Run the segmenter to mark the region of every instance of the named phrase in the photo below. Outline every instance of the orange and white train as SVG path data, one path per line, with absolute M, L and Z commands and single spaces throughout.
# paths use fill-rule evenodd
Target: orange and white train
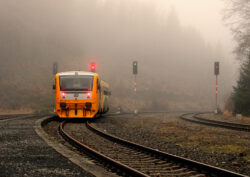
M 103 114 L 109 111 L 109 98 L 111 94 L 108 84 L 101 80 L 97 73 L 80 71 L 70 71 L 68 72 L 63 72 L 55 74 L 55 83 L 53 87 L 55 91 L 55 111 L 57 115 L 61 118 L 94 118 L 98 114 Z

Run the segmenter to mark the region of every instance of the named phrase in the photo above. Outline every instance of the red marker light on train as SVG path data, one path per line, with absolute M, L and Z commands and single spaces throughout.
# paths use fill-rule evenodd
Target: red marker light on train
M 66 93 L 65 95 L 65 92 L 62 92 L 62 96 L 65 97 Z
M 90 92 L 87 92 L 87 98 L 90 98 L 91 94 Z

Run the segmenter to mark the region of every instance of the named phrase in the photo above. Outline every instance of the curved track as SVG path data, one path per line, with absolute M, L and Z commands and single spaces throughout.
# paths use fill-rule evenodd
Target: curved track
M 201 163 L 177 156 L 173 155 L 150 148 L 131 142 L 116 137 L 99 130 L 90 123 L 86 121 L 86 126 L 84 126 L 84 130 L 88 136 L 84 137 L 84 144 L 82 139 L 81 142 L 73 137 L 70 132 L 66 132 L 64 128 L 68 121 L 63 121 L 65 122 L 60 123 L 59 130 L 60 134 L 71 144 L 76 147 L 81 151 L 86 152 L 95 158 L 108 166 L 114 171 L 123 176 L 197 176 L 243 176 L 243 175 Z
M 192 122 L 202 124 L 213 126 L 225 128 L 230 129 L 244 131 L 250 132 L 250 125 L 234 123 L 221 121 L 206 119 L 201 117 L 200 115 L 205 113 L 187 113 L 189 114 L 184 114 L 180 116 L 181 119 Z
M 4 120 L 8 119 L 15 118 L 22 116 L 24 114 L 8 114 L 4 115 L 0 115 L 0 120 Z
M 34 115 L 32 114 L 8 114 L 4 115 L 0 115 L 0 122 L 8 121 L 9 120 L 13 120 L 26 117 L 30 117 Z

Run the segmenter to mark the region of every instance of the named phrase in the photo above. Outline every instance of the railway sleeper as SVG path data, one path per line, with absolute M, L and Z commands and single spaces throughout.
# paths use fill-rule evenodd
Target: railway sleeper
M 140 164 L 144 163 L 145 164 L 152 164 L 157 165 L 157 164 L 153 162 L 155 161 L 149 160 L 145 159 L 147 160 L 137 160 L 136 157 L 133 159 L 129 159 L 117 158 L 113 158 L 120 162 L 135 163 Z
M 152 166 L 145 166 L 141 167 L 139 166 L 134 168 L 139 168 L 143 170 L 150 169 L 154 170 L 152 169 L 158 169 L 158 171 L 160 167 L 161 170 L 169 170 L 170 171 L 179 169 L 181 167 L 175 166 L 170 167 L 166 167 L 162 166 L 164 167 L 154 166 L 156 167 Z
M 125 162 L 127 163 L 135 165 L 138 165 L 143 164 L 145 166 L 152 166 L 167 167 L 171 167 L 175 166 L 181 168 L 179 166 L 174 164 L 168 163 L 157 164 L 151 163 L 142 163 L 138 162 L 134 163 L 133 161 L 131 162 L 132 161 L 128 162 L 130 161 Z M 122 160 L 121 162 L 123 162 Z
M 171 172 L 171 174 L 176 173 L 188 173 L 192 170 L 186 169 L 164 169 L 160 168 L 160 169 L 156 167 L 147 168 L 143 168 L 143 167 L 141 168 L 137 168 L 141 171 L 147 171 L 149 170 L 153 172 L 157 172 L 168 173 L 170 174 Z
M 122 153 L 120 154 L 116 154 L 116 155 L 118 158 L 123 156 L 124 157 L 126 155 L 130 155 L 127 157 L 136 157 L 142 159 L 156 159 L 152 157 L 147 155 L 135 154 L 128 154 Z M 110 152 L 108 153 L 114 156 L 115 151 L 113 152 L 108 151 Z
M 171 163 L 161 163 L 157 164 L 150 162 L 146 163 L 142 163 L 137 161 L 131 160 L 127 160 L 129 161 L 123 160 L 122 159 L 118 161 L 120 161 L 120 162 L 129 164 L 134 165 L 140 165 L 141 164 L 148 165 L 163 166 L 165 167 L 178 166 Z
M 197 173 L 198 172 L 190 171 L 183 173 L 174 173 L 164 172 L 160 171 L 162 172 L 150 172 L 149 175 L 152 176 L 162 176 L 160 177 L 165 176 L 186 176 L 190 177 L 190 175 L 195 175 L 196 177 Z M 203 175 L 199 174 L 200 175 L 202 176 Z M 204 177 L 204 174 L 203 176 Z
M 166 163 L 162 162 L 164 163 L 156 163 L 152 161 L 140 161 L 132 159 L 117 159 L 117 161 L 119 161 L 123 163 L 138 164 L 145 164 L 146 166 L 146 164 L 158 166 L 164 165 L 165 166 L 170 166 L 173 164 L 169 163 L 164 162 Z

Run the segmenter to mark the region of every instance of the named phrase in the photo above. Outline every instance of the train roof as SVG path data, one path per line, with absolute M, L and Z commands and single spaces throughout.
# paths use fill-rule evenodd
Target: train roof
M 83 75 L 94 76 L 95 73 L 91 72 L 79 71 L 69 71 L 65 72 L 61 72 L 57 74 L 60 76 L 73 75 Z

